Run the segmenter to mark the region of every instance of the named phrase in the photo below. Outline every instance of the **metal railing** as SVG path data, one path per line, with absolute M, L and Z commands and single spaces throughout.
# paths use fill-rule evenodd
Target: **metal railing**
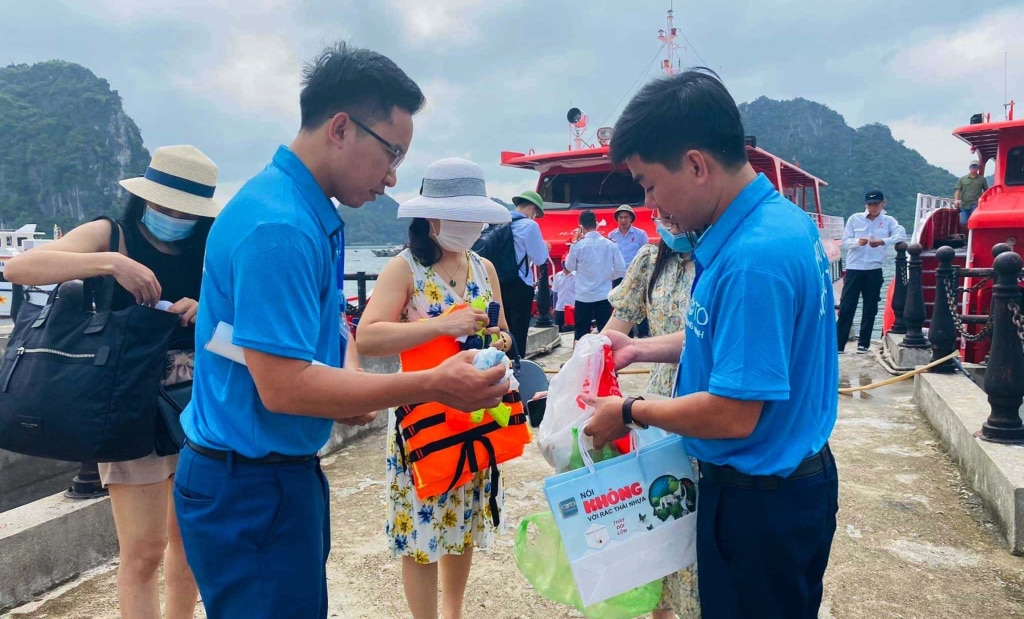
M 935 212 L 941 209 L 955 209 L 955 200 L 952 198 L 933 196 L 919 193 L 917 196 L 917 201 L 914 220 L 914 227 L 911 239 L 911 243 L 919 243 L 921 234 L 924 227 L 924 222 Z
M 981 428 L 980 438 L 987 441 L 1010 444 L 1024 444 L 1024 427 L 1019 413 L 1024 397 L 1024 292 L 1018 281 L 1024 268 L 1024 260 L 1005 243 L 993 246 L 994 266 L 988 269 L 957 268 L 953 265 L 955 250 L 947 245 L 936 250 L 937 262 L 935 296 L 929 330 L 926 338 L 922 330 L 926 315 L 921 277 L 921 245 L 914 243 L 907 247 L 897 244 L 897 274 L 892 306 L 897 320 L 892 331 L 905 327 L 906 336 L 900 346 L 911 348 L 932 348 L 934 362 L 942 359 L 960 348 L 961 340 L 971 342 L 990 339 L 990 346 L 983 386 L 990 405 L 990 415 Z M 990 312 L 985 315 L 962 315 L 956 300 L 959 294 L 969 294 L 991 286 Z M 951 373 L 958 370 L 952 359 L 930 370 L 939 373 Z M 967 277 L 977 280 L 970 288 L 957 287 L 957 282 Z M 973 333 L 966 325 L 983 325 L 979 331 Z M 904 257 L 904 251 L 911 256 L 908 264 Z M 903 297 L 906 302 L 898 306 Z

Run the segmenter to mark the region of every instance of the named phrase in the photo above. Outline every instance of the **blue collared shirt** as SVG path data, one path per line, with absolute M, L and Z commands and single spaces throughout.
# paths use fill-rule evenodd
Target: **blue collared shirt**
M 639 250 L 645 245 L 649 243 L 649 238 L 645 231 L 634 226 L 631 226 L 628 232 L 624 235 L 618 227 L 608 234 L 608 238 L 615 242 L 622 255 L 625 265 L 628 267 L 634 259 Z
M 676 386 L 677 396 L 706 392 L 731 399 L 764 401 L 763 409 L 752 435 L 744 439 L 711 439 L 683 438 L 690 454 L 703 461 L 732 467 L 751 475 L 789 475 L 803 459 L 819 451 L 827 441 L 837 418 L 838 359 L 835 353 L 836 322 L 828 258 L 813 221 L 800 209 L 780 195 L 764 175 L 759 175 L 734 200 L 701 239 L 693 255 L 703 270 L 694 288 L 686 323 L 686 338 Z
M 549 257 L 549 253 L 538 224 L 521 213 L 513 211 L 511 215 L 511 231 L 512 231 L 517 264 L 523 264 L 519 272 L 521 281 L 530 286 L 534 286 L 534 279 L 533 272 L 529 265 L 540 265 L 546 263 Z M 528 258 L 527 262 L 523 263 L 524 258 Z
M 888 215 L 884 210 L 873 220 L 869 219 L 866 212 L 853 214 L 848 220 L 845 227 L 842 246 L 847 250 L 845 261 L 847 270 L 874 270 L 881 269 L 891 247 L 899 242 L 906 241 L 905 228 L 893 217 Z M 861 238 L 873 239 L 883 241 L 883 245 L 876 247 L 858 244 Z
M 336 261 L 342 259 L 344 225 L 335 208 L 301 160 L 285 146 L 278 149 L 270 165 L 244 185 L 217 217 L 209 236 L 196 329 L 197 337 L 193 399 L 180 418 L 190 442 L 216 449 L 234 451 L 253 459 L 274 452 L 287 455 L 308 455 L 316 452 L 328 441 L 332 420 L 269 412 L 263 404 L 247 368 L 204 349 L 220 321 L 234 325 L 233 344 L 277 356 L 341 367 L 344 358 L 340 332 Z

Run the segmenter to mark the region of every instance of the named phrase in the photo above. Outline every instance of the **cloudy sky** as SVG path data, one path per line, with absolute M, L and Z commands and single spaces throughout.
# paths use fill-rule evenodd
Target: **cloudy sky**
M 289 142 L 297 129 L 300 66 L 328 43 L 341 39 L 388 54 L 425 90 L 428 106 L 416 119 L 415 138 L 392 195 L 400 200 L 418 190 L 420 174 L 430 161 L 445 156 L 469 157 L 485 166 L 490 194 L 507 199 L 536 182 L 534 173 L 499 167 L 500 151 L 563 150 L 569 144 L 564 111 L 576 105 L 589 114 L 592 129 L 612 122 L 638 84 L 656 74 L 667 0 L 568 1 L 564 0 L 64 0 L 0 0 L 0 63 L 30 63 L 57 58 L 80 63 L 111 83 L 151 149 L 168 144 L 193 143 L 220 165 L 218 197 L 227 198 L 268 161 L 277 145 Z M 1009 95 L 1024 100 L 1024 1 L 991 0 L 982 4 L 950 0 L 675 0 L 676 24 L 684 33 L 682 60 L 685 65 L 705 64 L 718 71 L 738 102 L 764 95 L 784 99 L 801 97 L 822 102 L 843 115 L 852 127 L 879 121 L 932 162 L 962 174 L 970 153 L 949 132 L 983 109 L 1001 118 L 1004 99 L 1004 51 L 1009 59 Z

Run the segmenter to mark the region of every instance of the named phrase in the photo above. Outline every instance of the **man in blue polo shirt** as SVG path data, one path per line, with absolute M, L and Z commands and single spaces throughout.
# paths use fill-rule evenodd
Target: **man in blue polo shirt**
M 827 443 L 837 416 L 838 363 L 832 348 L 836 336 L 833 297 L 827 259 L 816 228 L 804 212 L 780 195 L 765 176 L 756 174 L 746 159 L 742 122 L 732 97 L 712 72 L 698 69 L 648 84 L 635 96 L 615 125 L 612 158 L 626 163 L 648 197 L 647 205 L 659 210 L 661 221 L 682 244 L 693 244 L 697 272 L 685 332 L 639 341 L 611 332 L 618 367 L 638 361 L 680 362 L 675 399 L 648 402 L 638 398 L 586 398 L 596 409 L 586 431 L 598 445 L 626 434 L 628 424 L 653 425 L 684 436 L 688 451 L 700 461 L 698 513 L 698 579 L 702 611 L 705 617 L 816 618 L 839 505 L 836 467 Z M 684 231 L 705 230 L 700 236 Z
M 458 355 L 431 371 L 376 375 L 340 369 L 345 355 L 340 327 L 336 264 L 344 255 L 344 225 L 330 198 L 356 209 L 395 185 L 397 169 L 409 147 L 413 129 L 412 116 L 425 102 L 419 87 L 389 59 L 371 51 L 339 45 L 324 51 L 305 71 L 300 100 L 302 127 L 291 146 L 279 148 L 271 163 L 228 203 L 210 234 L 198 319 L 193 400 L 181 416 L 188 442 L 181 452 L 175 480 L 174 501 L 187 556 L 209 618 L 327 617 L 326 561 L 329 549 L 329 492 L 316 455 L 328 439 L 334 421 L 358 425 L 372 420 L 377 409 L 435 399 L 465 411 L 496 405 L 507 388 L 502 367 L 484 373 L 472 368 L 473 353 Z M 245 366 L 204 349 L 219 323 L 233 324 L 233 344 L 244 348 Z

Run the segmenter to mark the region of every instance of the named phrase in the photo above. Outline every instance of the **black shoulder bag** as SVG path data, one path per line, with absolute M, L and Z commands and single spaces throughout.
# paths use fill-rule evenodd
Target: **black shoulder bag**
M 14 291 L 18 306 L 15 325 L 0 367 L 0 448 L 33 456 L 70 461 L 114 462 L 139 458 L 153 451 L 157 412 L 156 402 L 170 339 L 180 317 L 172 313 L 136 305 L 117 311 L 110 309 L 116 283 L 112 276 L 83 281 L 65 282 L 51 292 L 44 306 L 31 303 L 19 285 Z M 111 219 L 110 251 L 119 251 L 120 226 Z

